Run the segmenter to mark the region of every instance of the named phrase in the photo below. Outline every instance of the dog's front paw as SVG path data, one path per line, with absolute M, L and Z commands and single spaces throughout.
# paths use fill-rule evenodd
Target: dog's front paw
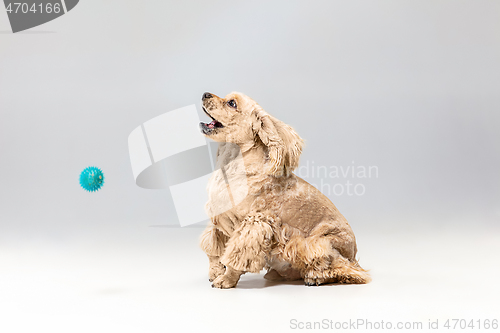
M 305 278 L 304 281 L 306 286 L 318 286 L 323 284 L 327 282 L 327 280 L 323 278 Z
M 214 281 L 217 277 L 222 276 L 225 272 L 225 266 L 220 263 L 216 264 L 218 265 L 211 265 L 209 269 L 209 280 L 210 282 Z
M 228 275 L 220 275 L 213 281 L 212 286 L 213 288 L 226 289 L 227 289 L 235 287 L 239 279 L 239 277 L 235 279 L 235 278 L 227 276 Z

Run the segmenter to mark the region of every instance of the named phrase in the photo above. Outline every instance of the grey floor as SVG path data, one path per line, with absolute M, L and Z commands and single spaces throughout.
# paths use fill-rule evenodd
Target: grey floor
M 277 332 L 300 331 L 298 326 L 325 320 L 331 324 L 362 320 L 369 321 L 374 325 L 389 322 L 393 325 L 419 322 L 423 325 L 419 332 L 427 330 L 429 321 L 438 321 L 442 332 L 446 319 L 486 320 L 500 317 L 498 276 L 500 272 L 497 256 L 500 251 L 500 231 L 493 228 L 477 227 L 472 230 L 464 227 L 431 229 L 418 226 L 411 228 L 374 228 L 357 231 L 360 263 L 372 272 L 373 282 L 367 285 L 330 285 L 318 287 L 307 287 L 298 282 L 281 284 L 271 283 L 263 279 L 263 273 L 244 275 L 236 289 L 226 290 L 212 289 L 206 277 L 207 261 L 196 243 L 203 228 L 157 227 L 153 226 L 125 232 L 91 232 L 75 237 L 52 239 L 36 237 L 17 238 L 12 235 L 1 235 L 0 240 L 0 332 Z M 360 324 L 354 331 L 364 331 L 368 328 Z M 480 331 L 476 328 L 458 331 Z M 325 328 L 319 331 L 333 331 Z

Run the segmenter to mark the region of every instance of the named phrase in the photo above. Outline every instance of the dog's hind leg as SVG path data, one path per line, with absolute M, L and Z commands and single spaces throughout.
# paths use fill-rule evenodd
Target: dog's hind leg
M 371 278 L 367 271 L 360 266 L 356 260 L 352 261 L 347 259 L 339 254 L 339 257 L 335 258 L 329 270 L 328 276 L 332 276 L 333 282 L 349 284 L 365 284 L 370 282 Z
M 271 217 L 266 217 L 260 213 L 258 214 L 249 216 L 243 220 L 238 228 L 234 231 L 226 245 L 224 253 L 220 259 L 221 263 L 227 267 L 225 274 L 214 280 L 213 286 L 220 288 L 229 288 L 233 287 L 237 284 L 240 275 L 246 272 L 258 272 L 262 270 L 266 263 L 266 256 L 268 255 L 273 235 L 273 231 L 271 225 L 273 221 Z M 237 271 L 239 274 L 236 279 Z
M 314 257 L 311 256 L 303 273 L 305 284 L 309 286 L 318 285 L 329 283 L 364 284 L 371 281 L 369 274 L 364 269 L 360 267 L 357 261 L 352 261 L 342 256 L 336 249 L 328 248 L 327 250 L 328 254 L 326 255 Z
M 200 238 L 200 246 L 207 255 L 209 260 L 209 281 L 213 281 L 219 276 L 224 274 L 226 270 L 224 266 L 220 261 L 220 256 L 223 254 L 228 237 L 218 230 L 214 225 L 210 223 L 207 227 L 203 233 Z
M 332 239 L 327 236 L 316 235 L 308 237 L 293 237 L 287 244 L 284 250 L 284 254 L 291 259 L 296 267 L 301 267 L 300 270 L 306 285 L 311 286 L 319 285 L 327 283 L 337 283 L 360 284 L 368 283 L 371 279 L 367 272 L 359 266 L 355 260 L 350 260 L 341 255 L 338 250 L 334 248 Z
M 357 262 L 353 262 L 340 255 L 336 250 L 333 251 L 337 252 L 334 256 L 328 257 L 316 258 L 308 265 L 304 272 L 304 281 L 306 285 L 311 286 L 319 285 L 327 283 L 363 284 L 365 284 L 371 281 L 369 274 L 362 268 L 361 268 Z

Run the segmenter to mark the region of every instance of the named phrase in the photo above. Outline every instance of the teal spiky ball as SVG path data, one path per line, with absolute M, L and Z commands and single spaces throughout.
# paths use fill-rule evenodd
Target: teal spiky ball
M 84 169 L 80 175 L 80 184 L 82 188 L 90 192 L 96 191 L 100 189 L 104 183 L 104 177 L 103 173 L 99 168 L 91 166 Z

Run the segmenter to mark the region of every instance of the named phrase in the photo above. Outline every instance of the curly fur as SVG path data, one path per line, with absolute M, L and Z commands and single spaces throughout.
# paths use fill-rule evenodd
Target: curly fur
M 263 214 L 260 213 L 254 216 L 249 216 L 243 220 L 239 227 L 236 229 L 226 245 L 226 250 L 219 260 L 223 265 L 232 267 L 237 270 L 248 272 L 258 272 L 263 269 L 266 263 L 266 256 L 270 251 L 271 243 L 273 236 L 273 230 L 269 223 L 273 219 L 270 217 L 264 218 Z
M 330 200 L 315 188 L 292 172 L 298 167 L 303 145 L 303 141 L 291 127 L 268 114 L 255 101 L 240 93 L 232 93 L 223 98 L 210 94 L 204 94 L 203 105 L 205 112 L 222 126 L 208 128 L 206 124 L 199 124 L 206 136 L 220 143 L 217 155 L 217 163 L 220 168 L 211 178 L 208 185 L 209 201 L 206 206 L 207 213 L 211 216 L 211 222 L 201 237 L 200 244 L 210 260 L 209 278 L 217 288 L 230 288 L 236 286 L 240 276 L 246 272 L 258 272 L 265 267 L 269 270 L 265 277 L 272 280 L 284 280 L 303 279 L 306 285 L 318 285 L 326 283 L 367 283 L 371 280 L 366 270 L 362 269 L 355 258 L 357 250 L 355 236 L 347 221 Z

